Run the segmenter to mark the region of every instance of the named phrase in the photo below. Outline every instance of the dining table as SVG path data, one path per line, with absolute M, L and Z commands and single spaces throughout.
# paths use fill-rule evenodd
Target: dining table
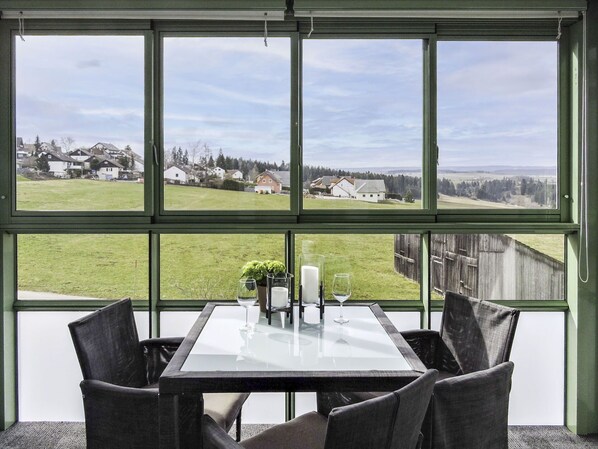
M 322 320 L 318 311 L 307 307 L 300 317 L 296 307 L 291 321 L 286 313 L 275 313 L 270 325 L 262 312 L 250 331 L 240 329 L 245 323 L 245 311 L 233 302 L 207 303 L 159 379 L 160 449 L 176 449 L 201 446 L 201 421 L 196 419 L 190 433 L 182 435 L 180 414 L 184 413 L 183 401 L 196 400 L 200 408 L 198 416 L 203 414 L 202 394 L 220 392 L 302 392 L 387 391 L 397 390 L 423 374 L 426 368 L 377 303 L 352 303 L 343 307 L 343 312 L 348 322 L 342 325 L 333 320 L 339 313 L 339 307 L 326 305 Z

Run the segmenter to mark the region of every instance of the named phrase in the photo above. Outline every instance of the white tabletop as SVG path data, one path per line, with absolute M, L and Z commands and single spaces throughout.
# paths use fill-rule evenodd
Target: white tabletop
M 286 320 L 286 328 L 282 327 L 278 313 L 269 326 L 263 313 L 251 332 L 241 331 L 240 327 L 244 324 L 245 312 L 240 306 L 216 306 L 181 369 L 186 372 L 195 371 L 211 372 L 224 371 L 364 371 L 412 370 L 409 365 L 369 307 L 365 306 L 344 307 L 344 314 L 350 321 L 342 326 L 332 321 L 339 315 L 339 307 L 327 306 L 322 324 L 305 324 L 305 320 L 299 319 L 297 307 L 293 326 Z M 310 319 L 317 313 L 317 309 L 306 310 Z

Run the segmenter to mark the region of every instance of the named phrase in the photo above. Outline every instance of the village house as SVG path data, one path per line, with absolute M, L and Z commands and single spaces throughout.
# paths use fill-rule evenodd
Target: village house
M 372 202 L 379 202 L 385 200 L 386 190 L 384 180 L 363 180 L 355 179 L 355 195 L 356 199 L 363 201 Z
M 109 159 L 113 159 L 117 161 L 121 158 L 129 158 L 129 163 L 128 170 L 140 174 L 144 173 L 144 162 L 143 157 L 131 150 L 118 148 L 114 144 L 110 143 L 98 142 L 86 151 L 94 155 L 103 157 Z
M 255 191 L 258 193 L 264 192 L 265 193 L 281 193 L 285 189 L 290 189 L 290 171 L 281 171 L 267 170 L 256 177 L 256 182 Z
M 116 161 L 112 159 L 94 156 L 100 162 L 97 166 L 96 173 L 100 180 L 115 180 L 119 178 L 120 171 L 123 169 L 123 166 Z
M 168 183 L 181 184 L 186 184 L 189 182 L 194 181 L 195 178 L 193 176 L 191 170 L 185 167 L 181 167 L 174 165 L 167 168 L 164 172 L 164 181 Z
M 230 170 L 226 170 L 226 173 L 225 177 L 231 179 L 239 180 L 242 181 L 243 179 L 243 174 L 240 170 L 234 169 Z
M 49 168 L 48 172 L 58 178 L 65 178 L 70 177 L 69 170 L 75 169 L 80 170 L 80 162 L 59 151 L 53 150 L 43 150 L 39 155 L 40 158 L 44 158 L 48 163 Z
M 330 189 L 332 184 L 338 180 L 338 178 L 334 176 L 330 176 L 326 175 L 315 179 L 315 180 L 310 183 L 310 189 L 318 191 L 321 193 L 330 193 Z
M 352 177 L 342 177 L 333 181 L 330 186 L 330 191 L 333 196 L 341 198 L 355 198 L 355 179 Z
M 207 171 L 208 175 L 217 177 L 220 179 L 224 179 L 226 172 L 227 171 L 222 168 L 217 166 L 218 167 L 212 167 L 207 169 Z

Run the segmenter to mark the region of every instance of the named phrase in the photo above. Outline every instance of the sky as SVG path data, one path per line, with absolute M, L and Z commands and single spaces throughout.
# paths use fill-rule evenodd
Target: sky
M 422 40 L 305 39 L 303 49 L 304 164 L 344 168 L 391 167 L 421 169 L 423 137 L 423 49 Z M 557 45 L 553 42 L 442 42 L 438 42 L 438 142 L 440 150 L 439 168 L 493 165 L 556 166 Z M 208 145 L 216 156 L 220 147 L 226 155 L 280 162 L 290 160 L 290 114 L 291 74 L 290 39 L 270 37 L 266 48 L 262 38 L 171 37 L 164 40 L 164 148 L 181 147 L 188 150 Z M 32 144 L 37 134 L 42 141 L 72 137 L 76 146 L 90 146 L 102 140 L 123 147 L 128 144 L 139 153 L 143 153 L 144 111 L 143 37 L 137 36 L 26 36 L 24 43 L 16 37 L 16 134 Z

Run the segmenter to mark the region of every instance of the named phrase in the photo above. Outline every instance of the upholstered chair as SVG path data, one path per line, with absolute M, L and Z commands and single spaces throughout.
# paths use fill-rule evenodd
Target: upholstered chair
M 417 449 L 422 441 L 420 430 L 431 396 L 437 374 L 437 370 L 429 370 L 419 378 L 397 391 L 359 403 L 332 409 L 327 417 L 315 411 L 302 415 L 286 423 L 272 427 L 249 439 L 236 443 L 208 416 L 204 416 L 202 429 L 204 449 L 387 449 Z
M 131 300 L 125 299 L 105 307 L 69 324 L 70 331 L 84 379 L 80 385 L 83 397 L 86 427 L 87 449 L 157 449 L 159 444 L 158 381 L 161 374 L 181 343 L 183 338 L 153 338 L 139 342 Z M 237 436 L 240 436 L 240 418 L 242 406 L 249 395 L 245 393 L 204 394 L 204 411 L 223 429 L 229 430 L 237 418 Z M 183 429 L 197 419 L 197 405 L 187 400 L 183 405 Z
M 499 375 L 491 369 L 508 362 L 519 317 L 519 310 L 451 292 L 446 291 L 440 331 L 426 330 L 414 330 L 400 333 L 426 366 L 438 370 L 439 374 L 432 404 L 423 425 L 424 449 L 480 449 L 503 449 L 507 433 L 508 401 L 513 364 L 501 366 Z M 325 415 L 334 407 L 358 402 L 373 398 L 382 393 L 362 392 L 344 393 L 318 393 L 318 410 Z M 477 416 L 475 430 L 490 437 L 491 434 L 501 435 L 501 443 L 493 444 L 489 442 L 481 445 L 475 441 L 481 441 L 473 437 L 454 445 L 440 435 L 464 431 L 471 424 L 465 419 L 471 411 Z M 461 415 L 452 410 L 452 416 L 444 415 L 449 408 L 436 405 L 436 390 L 449 402 L 460 403 L 460 399 L 469 400 L 467 413 Z M 500 399 L 495 394 L 487 397 L 496 400 L 495 410 L 502 415 L 492 418 L 493 403 L 483 400 L 475 401 L 479 383 L 485 383 L 488 391 L 500 392 Z M 459 398 L 456 394 L 450 400 L 445 398 L 454 390 L 448 388 L 454 382 L 459 385 Z M 466 392 L 470 384 L 472 389 L 472 395 L 467 397 Z M 459 416 L 465 417 L 460 422 Z M 449 379 L 458 377 L 453 381 Z

